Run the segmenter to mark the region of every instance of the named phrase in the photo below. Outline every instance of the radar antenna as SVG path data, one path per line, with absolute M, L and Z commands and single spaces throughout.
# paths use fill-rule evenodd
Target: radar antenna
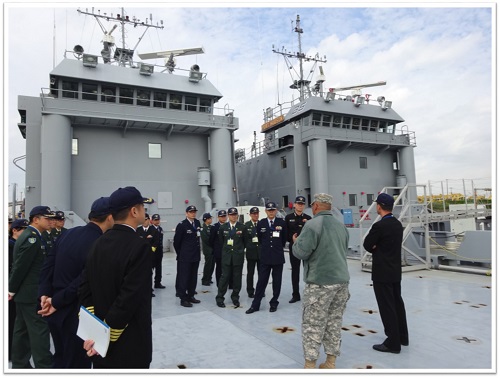
M 162 29 L 164 28 L 162 19 L 160 22 L 161 25 L 153 25 L 152 14 L 144 22 L 134 16 L 131 20 L 127 14 L 126 16 L 123 6 L 121 9 L 121 14 L 117 14 L 116 17 L 111 14 L 109 15 L 106 13 L 101 14 L 100 9 L 96 14 L 92 6 L 92 11 L 90 12 L 78 9 L 77 11 L 82 14 L 93 16 L 96 20 L 104 34 L 102 42 L 104 47 L 101 54 L 105 63 L 111 63 L 112 48 L 115 44 L 112 34 L 119 24 L 121 25 L 122 39 L 122 47 L 116 47 L 114 50 L 114 54 L 113 59 L 117 62 L 119 66 L 133 66 L 133 58 L 134 52 L 137 47 L 149 28 L 157 28 Z M 133 49 L 126 48 L 125 25 L 129 25 L 145 27 L 145 29 Z M 108 32 L 101 22 L 101 18 L 107 21 L 118 23 L 113 25 L 112 29 Z
M 165 58 L 165 63 L 166 69 L 171 73 L 174 71 L 176 64 L 174 57 L 181 56 L 200 54 L 204 53 L 204 47 L 198 47 L 196 48 L 190 48 L 164 51 L 138 54 L 139 57 L 144 60 L 151 59 L 161 58 Z

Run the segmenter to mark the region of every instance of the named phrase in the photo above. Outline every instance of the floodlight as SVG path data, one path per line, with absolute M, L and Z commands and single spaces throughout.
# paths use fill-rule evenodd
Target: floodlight
M 354 103 L 355 106 L 358 107 L 362 104 L 364 104 L 365 100 L 363 97 L 359 96 L 357 96 Z
M 189 81 L 194 82 L 199 82 L 202 78 L 202 73 L 201 73 L 198 65 L 196 64 L 191 67 L 189 75 Z
M 141 63 L 139 73 L 143 75 L 150 76 L 154 71 L 154 66 L 150 64 Z
M 98 63 L 98 56 L 89 54 L 83 54 L 83 60 L 82 58 L 83 64 L 83 66 L 90 67 L 96 67 Z

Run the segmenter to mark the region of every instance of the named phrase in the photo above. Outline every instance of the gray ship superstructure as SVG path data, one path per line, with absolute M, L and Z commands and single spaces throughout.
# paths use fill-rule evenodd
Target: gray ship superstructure
M 123 14 L 112 17 L 78 11 L 95 17 L 104 32 L 103 49 L 99 56 L 86 53 L 78 44 L 69 54 L 77 58 L 65 58 L 50 72 L 50 88 L 43 88 L 40 97 L 19 96 L 18 105 L 21 121 L 18 126 L 26 141 L 26 210 L 41 203 L 66 212 L 69 226 L 81 223 L 87 216 L 92 201 L 101 196 L 106 196 L 119 187 L 135 185 L 143 195 L 154 198 L 156 202 L 147 208 L 148 213 L 159 213 L 165 229 L 172 230 L 183 215 L 187 205 L 196 205 L 201 212 L 235 205 L 237 201 L 234 168 L 234 131 L 238 129 L 238 120 L 229 108 L 217 109 L 217 103 L 223 97 L 196 64 L 185 70 L 175 67 L 174 56 L 202 53 L 204 49 L 200 48 L 142 54 L 144 59 L 165 57 L 166 65 L 162 67 L 135 61 L 134 50 L 115 46 L 112 34 L 118 24 L 121 28 L 136 26 L 136 22 Z M 108 32 L 102 24 L 104 19 L 116 25 Z M 142 23 L 145 27 L 162 27 Z
M 304 63 L 314 64 L 310 74 L 315 71 L 318 65 L 326 62 L 326 58 L 307 56 L 301 51 L 301 33 L 300 20 L 298 15 L 295 30 L 299 39 L 299 51 L 295 53 L 272 49 L 276 53 L 283 55 L 288 67 L 292 68 L 291 59 L 299 59 L 298 80 L 294 80 L 290 88 L 299 91 L 298 99 L 264 110 L 264 123 L 261 128 L 265 140 L 259 142 L 255 141 L 250 149 L 240 149 L 236 150 L 238 190 L 241 202 L 253 203 L 269 199 L 278 202 L 283 209 L 290 209 L 296 195 L 304 195 L 309 201 L 314 193 L 325 192 L 333 194 L 336 206 L 342 210 L 345 225 L 354 227 L 379 193 L 385 187 L 400 187 L 416 183 L 413 149 L 416 145 L 414 132 L 408 131 L 403 118 L 392 109 L 392 102 L 380 96 L 375 100 L 361 93 L 361 89 L 386 84 L 382 82 L 340 88 L 323 88 L 325 79 L 322 68 L 316 82 L 311 84 L 310 78 L 304 78 Z M 416 199 L 416 191 L 412 189 L 412 197 Z M 341 94 L 348 90 L 352 90 L 351 94 Z M 390 194 L 399 194 L 397 189 Z

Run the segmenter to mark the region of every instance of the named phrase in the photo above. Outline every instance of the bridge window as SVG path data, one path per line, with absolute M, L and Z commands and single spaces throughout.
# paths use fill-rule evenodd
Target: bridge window
M 209 99 L 204 98 L 200 98 L 200 112 L 202 112 L 211 113 L 211 100 Z
M 153 101 L 154 107 L 165 108 L 166 108 L 167 100 L 167 93 L 163 92 L 154 92 L 154 103 Z
M 119 89 L 119 102 L 122 104 L 133 104 L 134 91 L 133 88 L 129 88 L 121 87 Z
M 323 114 L 322 126 L 330 127 L 331 122 L 332 120 L 332 116 L 328 114 Z
M 185 110 L 190 111 L 196 111 L 197 109 L 197 97 L 187 96 L 185 96 Z
M 381 132 L 386 132 L 387 124 L 387 122 L 385 121 L 380 121 L 379 124 L 379 129 L 377 129 Z
M 360 124 L 360 118 L 353 118 L 352 129 L 355 130 L 359 130 Z
M 369 119 L 362 119 L 362 122 L 361 127 L 362 131 L 368 131 L 369 127 Z
M 312 125 L 315 126 L 320 126 L 321 124 L 321 114 L 319 113 L 313 113 Z
M 150 102 L 151 92 L 148 90 L 137 90 L 137 105 L 142 106 L 150 106 Z
M 342 128 L 347 129 L 349 129 L 351 124 L 351 117 L 345 117 L 344 115 L 343 120 Z
M 106 102 L 116 102 L 116 89 L 114 86 L 102 85 L 101 90 L 101 101 Z
M 97 84 L 83 83 L 82 84 L 82 99 L 87 100 L 97 101 L 98 86 Z
M 333 127 L 335 127 L 340 128 L 341 124 L 341 116 L 337 115 L 335 115 L 333 121 Z
M 181 110 L 182 108 L 182 96 L 177 94 L 170 94 L 170 98 L 169 107 L 171 109 L 177 110 Z
M 149 143 L 149 158 L 154 159 L 161 159 L 161 144 L 157 143 Z
M 78 97 L 78 91 L 79 83 L 75 81 L 68 81 L 66 80 L 62 82 L 62 96 L 66 98 L 72 98 L 77 99 Z
M 373 132 L 378 130 L 378 120 L 371 120 L 370 125 L 370 131 L 372 131 Z

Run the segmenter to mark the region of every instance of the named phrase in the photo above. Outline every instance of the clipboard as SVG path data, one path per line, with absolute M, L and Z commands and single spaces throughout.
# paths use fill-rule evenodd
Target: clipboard
M 110 338 L 110 327 L 97 317 L 86 309 L 85 307 L 81 306 L 79 316 L 79 323 L 77 331 L 77 334 L 83 341 L 91 339 L 95 342 L 93 348 L 98 352 L 101 357 L 105 357 L 109 346 Z

